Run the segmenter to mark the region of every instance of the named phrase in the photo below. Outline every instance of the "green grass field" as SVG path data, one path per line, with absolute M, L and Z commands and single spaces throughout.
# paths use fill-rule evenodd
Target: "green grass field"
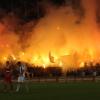
M 19 92 L 17 94 L 16 92 L 6 93 L 0 92 L 0 100 L 100 100 L 100 82 L 95 83 L 91 82 L 72 82 L 74 83 L 70 82 L 72 83 L 28 83 L 28 85 L 30 89 L 29 93 L 28 91 L 27 93 L 24 88 Z M 2 84 L 0 84 L 0 88 L 2 88 Z

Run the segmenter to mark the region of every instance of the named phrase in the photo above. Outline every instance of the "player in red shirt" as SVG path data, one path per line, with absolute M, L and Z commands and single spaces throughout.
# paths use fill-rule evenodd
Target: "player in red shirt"
M 6 66 L 4 70 L 4 91 L 12 90 L 13 86 L 12 85 L 12 73 L 10 68 L 10 64 L 8 60 L 6 63 Z

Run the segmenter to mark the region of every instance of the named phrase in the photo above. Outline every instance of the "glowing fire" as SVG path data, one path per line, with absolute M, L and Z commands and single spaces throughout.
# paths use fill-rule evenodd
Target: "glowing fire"
M 91 62 L 91 61 L 95 63 L 99 61 L 97 59 L 96 61 L 97 57 L 95 60 L 95 56 L 92 55 L 94 54 L 90 55 L 92 54 L 87 52 L 87 55 L 75 53 L 67 55 L 62 55 L 57 57 L 57 54 L 56 56 L 54 55 L 50 55 L 49 52 L 47 56 L 46 56 L 42 54 L 43 55 L 39 55 L 33 56 L 35 55 L 27 56 L 31 54 L 27 54 L 27 52 L 23 53 L 25 52 L 21 52 L 20 51 L 19 56 L 13 55 L 11 55 L 11 60 L 19 60 L 27 62 L 33 64 L 37 66 L 37 65 L 39 66 L 43 66 L 45 68 L 50 65 L 51 66 L 57 66 L 65 68 L 63 69 L 67 68 L 65 69 L 72 67 L 76 67 L 76 68 L 80 67 L 84 67 L 84 63 L 87 62 Z M 4 56 L 2 59 L 3 62 L 8 61 L 6 60 L 10 59 L 10 57 Z
M 4 62 L 9 59 L 18 60 L 24 61 L 35 65 L 39 65 L 44 67 L 44 68 L 49 65 L 54 66 L 62 66 L 63 68 L 76 67 L 83 67 L 85 61 L 86 62 L 91 62 L 91 61 L 95 63 L 100 61 L 100 36 L 95 17 L 95 12 L 96 8 L 94 2 L 97 0 L 91 0 L 91 2 L 88 0 L 82 0 L 85 11 L 85 16 L 81 22 L 78 26 L 75 22 L 78 18 L 77 13 L 76 16 L 73 12 L 73 9 L 70 7 L 63 7 L 56 9 L 57 8 L 51 6 L 47 8 L 47 15 L 39 20 L 35 26 L 34 28 L 32 25 L 36 22 L 32 21 L 30 22 L 24 25 L 23 25 L 21 29 L 17 27 L 19 25 L 15 16 L 16 15 L 9 15 L 4 17 L 0 23 L 0 58 L 1 62 Z M 17 30 L 17 31 L 14 30 L 18 29 Z M 31 26 L 31 30 L 30 29 Z

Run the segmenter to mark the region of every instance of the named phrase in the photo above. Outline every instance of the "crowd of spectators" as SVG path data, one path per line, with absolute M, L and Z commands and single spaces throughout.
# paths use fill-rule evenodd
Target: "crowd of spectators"
M 92 62 L 88 63 L 89 64 L 85 63 L 84 62 L 84 66 L 80 68 L 75 69 L 75 67 L 72 68 L 67 70 L 65 73 L 62 68 L 63 67 L 55 66 L 48 66 L 45 68 L 42 66 L 36 66 L 28 63 L 22 62 L 25 66 L 26 64 L 28 74 L 30 78 L 30 79 L 37 78 L 48 78 L 59 77 L 57 78 L 65 76 L 67 77 L 65 78 L 70 77 L 79 77 L 77 78 L 84 77 L 95 77 L 100 76 L 100 63 L 93 64 Z M 11 61 L 10 64 L 10 68 L 12 69 L 13 79 L 16 79 L 18 76 L 18 72 L 17 67 L 18 69 L 17 62 Z M 0 63 L 0 79 L 4 78 L 3 77 L 3 72 L 5 67 L 5 63 Z

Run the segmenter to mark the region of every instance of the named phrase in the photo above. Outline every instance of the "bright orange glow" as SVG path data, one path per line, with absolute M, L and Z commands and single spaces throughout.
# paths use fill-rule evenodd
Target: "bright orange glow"
M 83 68 L 84 66 L 84 62 L 81 62 L 79 66 L 81 67 L 79 68 Z
M 100 62 L 100 31 L 98 27 L 97 26 L 95 12 L 96 8 L 95 3 L 96 0 L 91 0 L 91 2 L 88 0 L 82 0 L 82 3 L 84 7 L 85 11 L 85 16 L 78 25 L 75 21 L 80 20 L 78 16 L 76 16 L 78 15 L 73 13 L 73 9 L 70 7 L 59 7 L 61 8 L 49 7 L 47 9 L 47 15 L 46 15 L 38 21 L 34 28 L 33 24 L 36 22 L 32 21 L 22 26 L 22 28 L 16 27 L 18 23 L 17 24 L 17 20 L 16 16 L 12 16 L 10 15 L 6 16 L 2 19 L 3 23 L 1 21 L 0 24 L 0 57 L 1 62 L 4 62 L 9 59 L 18 60 L 24 61 L 35 65 L 43 66 L 44 68 L 50 65 L 51 66 L 60 66 L 65 69 L 72 67 L 76 68 L 84 66 L 84 62 L 92 62 L 97 63 L 95 62 Z M 11 56 L 10 58 L 8 57 Z

